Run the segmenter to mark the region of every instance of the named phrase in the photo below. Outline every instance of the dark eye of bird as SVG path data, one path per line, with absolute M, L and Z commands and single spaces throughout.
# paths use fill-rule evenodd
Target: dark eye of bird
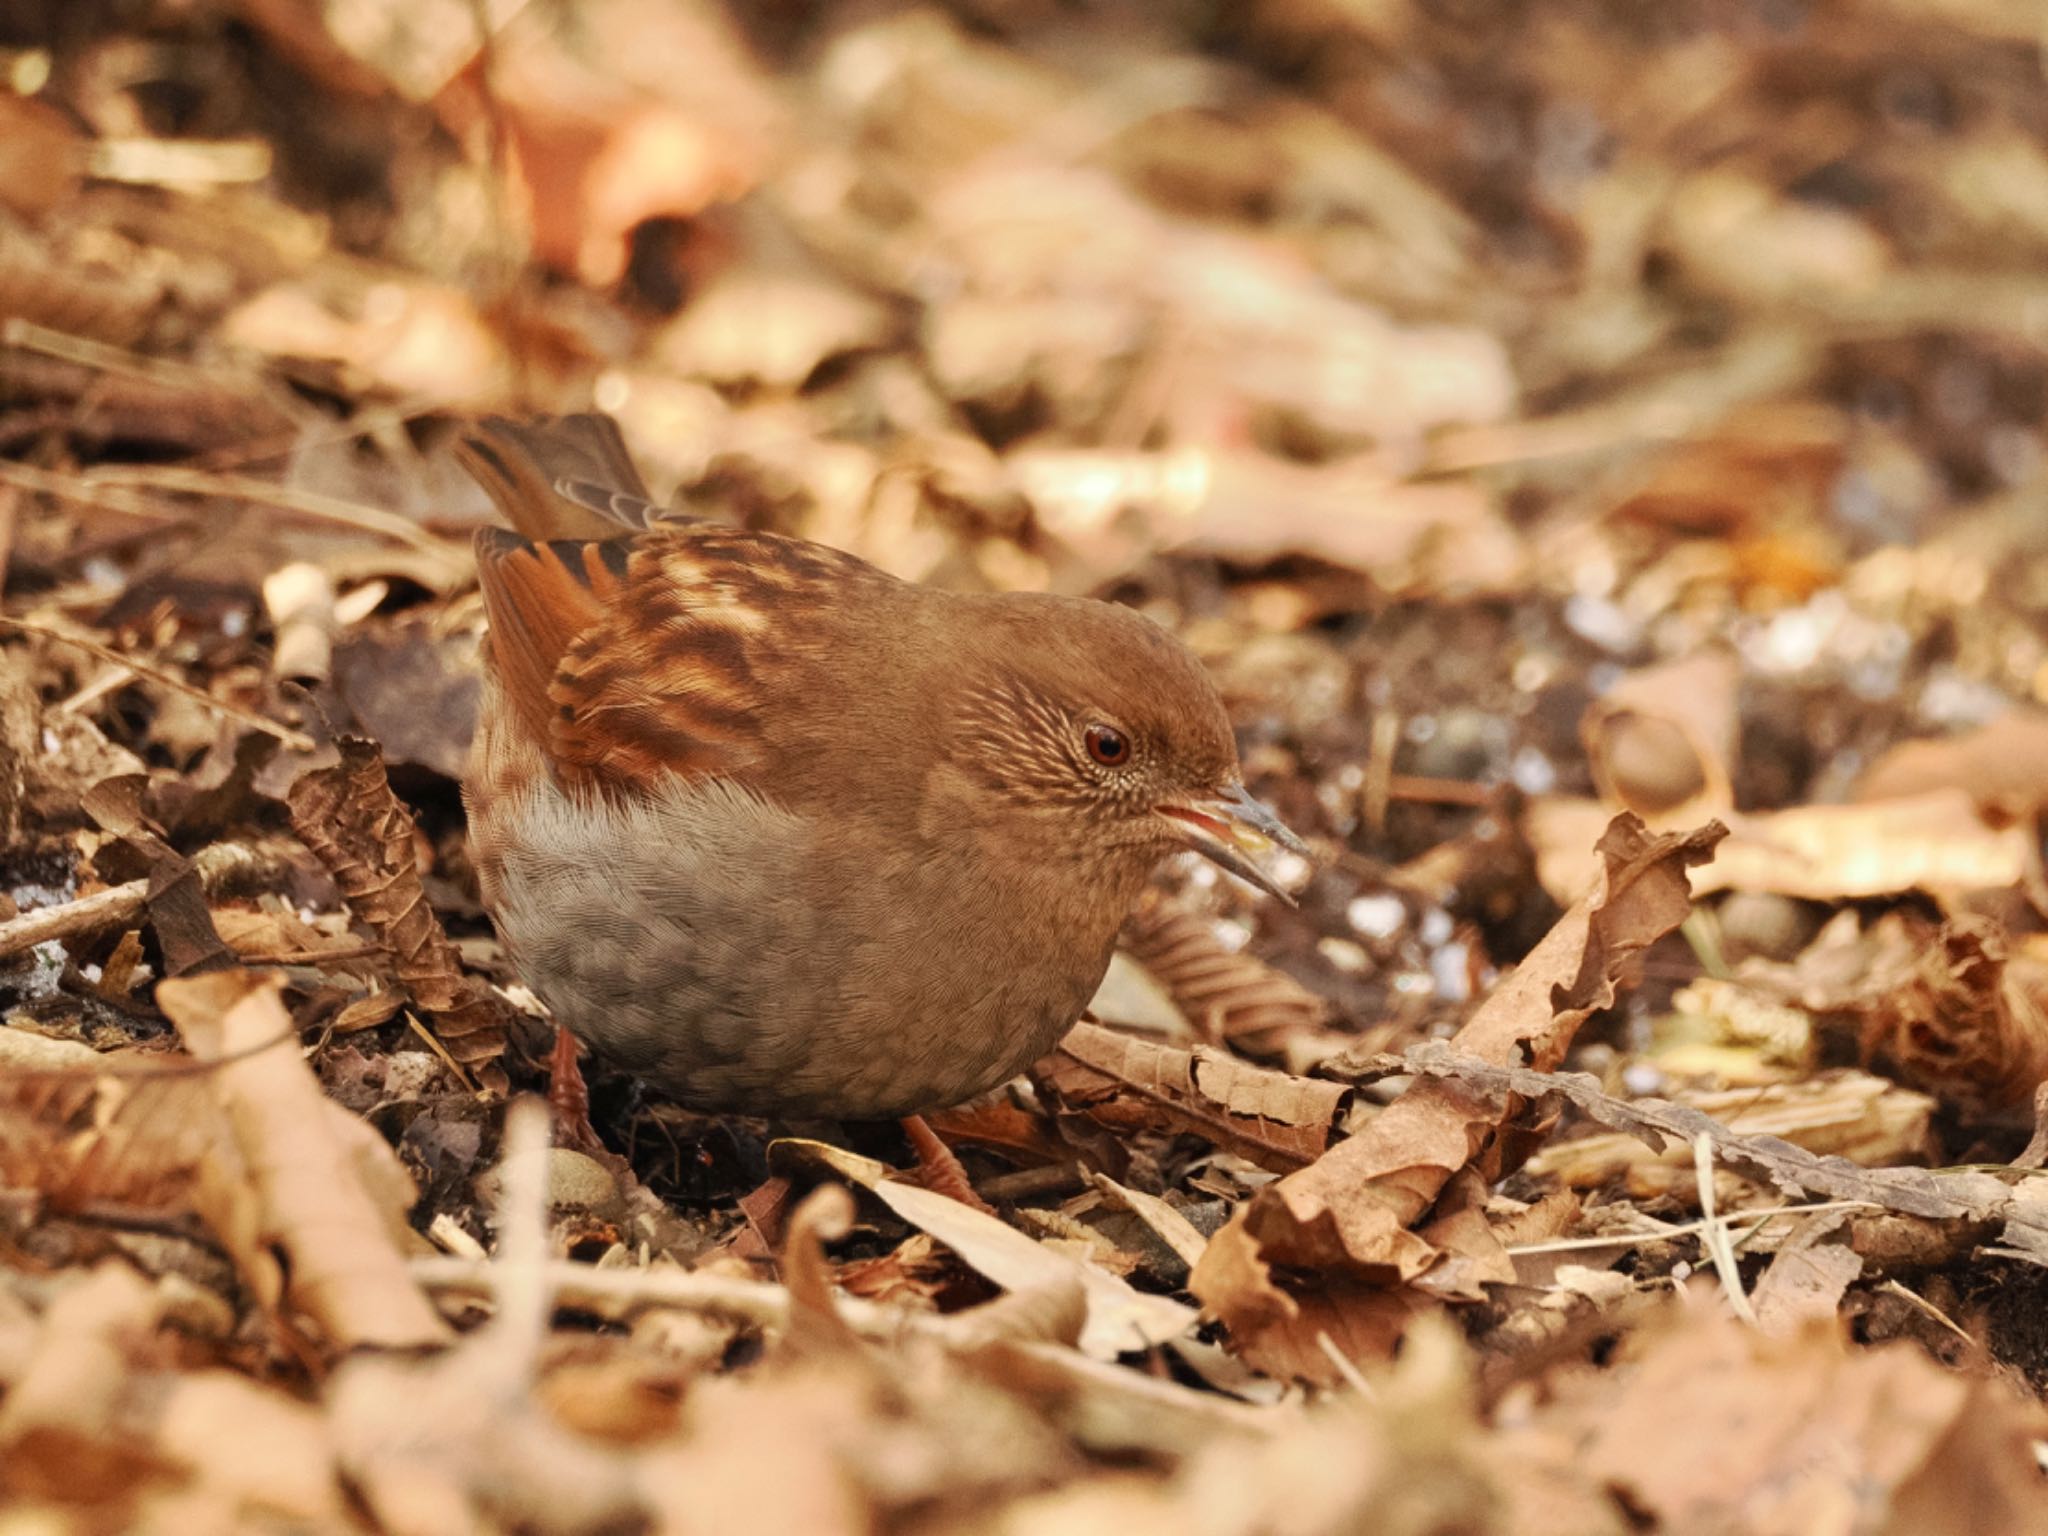
M 1087 728 L 1084 738 L 1086 747 L 1092 759 L 1103 766 L 1119 767 L 1128 761 L 1131 751 L 1129 739 L 1121 732 L 1110 726 L 1098 724 Z

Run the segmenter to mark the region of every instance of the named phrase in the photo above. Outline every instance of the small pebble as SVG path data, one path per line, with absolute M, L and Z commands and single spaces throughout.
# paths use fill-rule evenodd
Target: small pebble
M 1347 974 L 1360 974 L 1372 967 L 1371 956 L 1363 947 L 1349 940 L 1333 936 L 1326 936 L 1318 940 L 1315 947 L 1318 953 L 1336 969 Z
M 1729 895 L 1716 911 L 1724 957 L 1731 964 L 1753 956 L 1783 962 L 1794 958 L 1808 945 L 1820 925 L 1815 911 L 1806 904 L 1775 893 L 1738 891 Z
M 1346 908 L 1347 921 L 1354 931 L 1378 939 L 1390 938 L 1401 930 L 1407 921 L 1407 908 L 1399 897 L 1389 894 L 1358 896 Z
M 1430 966 L 1437 995 L 1446 1002 L 1457 1003 L 1467 1001 L 1471 993 L 1468 946 L 1461 942 L 1445 943 L 1430 955 Z
M 615 1206 L 620 1198 L 618 1184 L 611 1172 L 595 1159 L 573 1149 L 554 1147 L 548 1150 L 547 1181 L 547 1200 L 551 1209 L 604 1211 Z
M 1623 1085 L 1632 1096 L 1646 1096 L 1658 1093 L 1664 1085 L 1663 1073 L 1656 1066 L 1642 1062 L 1635 1062 L 1624 1068 L 1622 1074 Z

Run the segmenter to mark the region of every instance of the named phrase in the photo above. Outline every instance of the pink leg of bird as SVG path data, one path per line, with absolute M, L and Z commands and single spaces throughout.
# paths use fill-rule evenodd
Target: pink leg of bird
M 922 1183 L 927 1187 L 987 1214 L 995 1214 L 993 1208 L 974 1191 L 963 1165 L 921 1115 L 901 1117 L 899 1122 L 916 1156 Z
M 570 1031 L 558 1023 L 553 1046 L 549 1056 L 549 1083 L 548 1100 L 554 1114 L 555 1139 L 558 1145 L 593 1155 L 601 1154 L 605 1150 L 589 1118 L 589 1093 L 578 1063 L 578 1044 Z

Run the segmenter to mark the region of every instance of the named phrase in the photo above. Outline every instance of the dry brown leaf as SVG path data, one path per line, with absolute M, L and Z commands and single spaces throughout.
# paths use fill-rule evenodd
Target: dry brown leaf
M 17 1029 L 0 1028 L 0 1187 L 38 1195 L 56 1210 L 75 1210 L 110 1202 L 145 1210 L 183 1210 L 190 1200 L 195 1176 L 207 1158 L 233 1154 L 221 1146 L 222 1130 L 204 1074 L 190 1071 L 190 1064 L 128 1051 L 103 1055 L 75 1042 L 49 1039 Z
M 1498 1132 L 1517 1111 L 1448 1083 L 1420 1080 L 1358 1132 L 1309 1166 L 1259 1191 L 1235 1213 L 1224 1232 L 1244 1234 L 1262 1265 L 1345 1273 L 1383 1284 L 1412 1281 L 1446 1260 L 1446 1251 L 1414 1229 L 1458 1172 L 1489 1152 L 1499 1162 Z M 1598 892 L 1579 902 L 1480 1007 L 1455 1038 L 1459 1049 L 1485 1061 L 1552 1064 L 1561 1059 L 1581 1021 L 1613 1000 L 1627 959 L 1683 921 L 1692 906 L 1685 871 L 1710 857 L 1722 830 L 1715 825 L 1687 835 L 1650 835 L 1635 816 L 1617 817 L 1600 843 L 1608 874 Z M 1243 1242 L 1218 1235 L 1191 1279 L 1191 1290 L 1229 1326 L 1241 1349 L 1296 1300 L 1273 1287 L 1247 1292 L 1239 1282 L 1247 1267 Z M 1509 1266 L 1494 1240 L 1465 1225 L 1436 1235 L 1465 1241 L 1458 1258 L 1486 1273 Z
M 1885 241 L 1868 223 L 1845 210 L 1784 196 L 1763 182 L 1733 170 L 1715 169 L 1692 175 L 1683 182 L 1666 213 L 1665 237 L 1687 277 L 1705 289 L 1750 309 L 1771 309 L 1841 296 L 1862 297 L 1886 274 L 1891 259 Z
M 509 200 L 530 231 L 533 254 L 541 263 L 603 289 L 625 273 L 634 229 L 650 219 L 690 220 L 750 189 L 762 169 L 776 108 L 741 36 L 720 10 L 705 6 L 650 7 L 619 0 L 585 0 L 571 16 L 522 6 L 494 34 L 487 52 L 474 49 L 433 99 L 439 114 L 457 133 L 480 140 L 496 134 L 505 142 Z M 687 70 L 655 65 L 675 58 L 694 61 Z
M 1045 526 L 1080 554 L 1091 571 L 1119 571 L 1153 548 L 1181 546 L 1252 565 L 1300 554 L 1369 575 L 1375 587 L 1396 594 L 1490 593 L 1518 590 L 1524 581 L 1529 551 L 1489 495 L 1471 484 L 1398 482 L 1375 464 L 1302 466 L 1250 454 L 1217 454 L 1189 447 L 1142 454 L 1030 448 L 1009 460 Z M 1124 515 L 1134 508 L 1145 516 L 1137 534 Z
M 86 170 L 87 144 L 65 113 L 52 106 L 12 91 L 0 95 L 0 201 L 10 212 L 34 219 L 46 215 L 75 196 Z
M 1071 1158 L 1073 1150 L 1057 1137 L 1043 1113 L 1021 1107 L 1002 1097 L 986 1096 L 953 1109 L 930 1112 L 924 1117 L 949 1145 L 962 1141 L 998 1150 L 1012 1161 L 1024 1165 L 1057 1163 Z
M 1211 1047 L 1183 1048 L 1115 1031 L 1083 1020 L 1031 1072 L 1041 1091 L 1068 1109 L 1125 1133 L 1162 1125 L 1202 1137 L 1263 1166 L 1282 1171 L 1303 1167 L 1322 1153 L 1349 1094 L 1346 1085 L 1301 1077 L 1253 1065 Z
M 2029 846 L 2023 827 L 1995 828 L 1985 821 L 1967 792 L 1947 788 L 1903 799 L 1855 805 L 1812 804 L 1775 812 L 1728 815 L 1729 835 L 1695 885 L 1697 895 L 1723 890 L 1761 891 L 1814 900 L 1857 899 L 1920 890 L 1939 897 L 2017 886 L 2029 870 Z M 1590 887 L 1598 871 L 1582 852 L 1609 812 L 1596 802 L 1558 797 L 1530 801 L 1525 823 L 1544 887 L 1558 900 L 1575 900 Z
M 225 344 L 269 358 L 319 360 L 341 365 L 364 382 L 407 396 L 456 400 L 497 398 L 512 378 L 513 361 L 470 295 L 455 287 L 419 279 L 394 278 L 383 283 L 352 312 L 340 312 L 310 286 L 286 280 L 251 296 L 220 322 L 219 337 Z
M 153 1285 L 119 1262 L 93 1268 L 51 1276 L 41 1322 L 10 1356 L 6 1400 L 0 1407 L 0 1488 L 15 1498 L 39 1492 L 56 1503 L 106 1514 L 155 1498 L 205 1508 L 226 1525 L 284 1519 L 308 1529 L 340 1528 L 344 1502 L 319 1410 L 239 1373 L 184 1368 L 166 1321 L 190 1325 L 198 1315 L 189 1285 L 170 1275 Z
M 247 1182 L 231 1213 L 206 1211 L 250 1288 L 267 1306 L 286 1300 L 317 1321 L 340 1348 L 368 1344 L 403 1347 L 442 1342 L 447 1333 L 439 1317 L 407 1275 L 394 1237 L 412 1200 L 410 1181 L 380 1138 L 325 1098 L 300 1054 L 276 985 L 237 971 L 161 983 L 157 1001 L 194 1055 L 215 1065 L 207 1076 L 242 1162 Z
M 213 927 L 198 865 L 172 849 L 145 820 L 140 806 L 149 782 L 143 776 L 132 775 L 100 781 L 84 794 L 82 806 L 102 828 L 120 838 L 146 862 L 148 883 L 146 901 L 149 917 L 161 945 L 165 975 L 178 976 L 220 969 L 234 964 L 234 957 Z
M 360 737 L 344 737 L 337 743 L 342 757 L 337 765 L 305 773 L 290 787 L 288 800 L 293 826 L 304 843 L 331 872 L 358 919 L 375 932 L 393 953 L 397 975 L 432 1019 L 437 1034 L 453 1058 L 467 1064 L 488 1063 L 504 1052 L 509 1011 L 480 979 L 465 974 L 422 889 L 415 851 L 416 828 L 411 816 L 391 792 L 378 746 Z
M 1617 513 L 1686 532 L 1748 536 L 1749 545 L 1771 525 L 1799 527 L 1814 517 L 1832 490 L 1841 467 L 1850 424 L 1841 410 L 1821 402 L 1792 398 L 1749 404 L 1672 446 L 1659 457 L 1616 509 Z M 1839 573 L 1832 563 L 1816 573 L 1832 581 Z
M 1573 1437 L 1584 1474 L 1615 1489 L 1631 1509 L 1671 1531 L 1740 1531 L 1757 1536 L 1936 1536 L 2048 1530 L 2031 1444 L 2048 1425 L 2039 1405 L 2022 1402 L 1997 1380 L 1975 1380 L 1949 1373 L 1910 1344 L 1852 1350 L 1830 1326 L 1779 1340 L 1766 1338 L 1709 1305 L 1673 1309 L 1667 1327 L 1638 1340 L 1618 1372 L 1574 1380 L 1540 1420 L 1544 1429 Z
M 683 377 L 706 379 L 722 385 L 761 385 L 784 391 L 795 391 L 827 361 L 883 345 L 892 329 L 889 314 L 881 305 L 840 285 L 814 278 L 734 270 L 712 284 L 650 342 L 651 360 Z
M 1863 1273 L 1864 1259 L 1851 1248 L 1840 1244 L 1819 1244 L 1807 1247 L 1785 1247 L 1776 1254 L 1749 1298 L 1760 1328 L 1769 1335 L 1784 1337 L 1797 1333 L 1813 1322 L 1833 1319 L 1848 1287 Z
M 1010 1292 L 1021 1292 L 1078 1284 L 1087 1300 L 1087 1314 L 1078 1345 L 1089 1356 L 1107 1361 L 1126 1351 L 1141 1350 L 1188 1332 L 1196 1320 L 1195 1311 L 1165 1297 L 1143 1294 L 1099 1267 L 1036 1240 L 993 1217 L 949 1197 L 892 1179 L 883 1165 L 822 1143 L 786 1142 L 780 1145 L 867 1188 L 904 1220 L 952 1248 L 967 1265 Z
M 132 1272 L 112 1264 L 67 1278 L 49 1307 L 0 1416 L 0 1488 L 14 1499 L 38 1495 L 86 1520 L 134 1529 L 179 1529 L 196 1516 L 213 1529 L 246 1529 L 282 1521 L 307 1532 L 347 1529 L 346 1504 L 319 1409 L 238 1372 L 179 1368 L 166 1322 L 190 1322 L 191 1312 L 180 1313 L 175 1279 L 151 1286 Z
M 1942 739 L 1904 742 L 1886 752 L 1856 781 L 1855 798 L 1865 803 L 1905 799 L 1948 787 L 1965 790 L 1985 814 L 2004 820 L 2030 816 L 2048 804 L 2048 711 L 2015 708 L 1972 731 Z
M 270 668 L 274 677 L 311 686 L 324 681 L 329 674 L 336 623 L 334 579 L 329 571 L 312 562 L 296 561 L 274 570 L 262 581 L 262 595 L 275 637 Z
M 1090 1181 L 1114 1208 L 1126 1210 L 1137 1216 L 1183 1263 L 1191 1268 L 1199 1259 L 1207 1240 L 1182 1213 L 1163 1198 L 1121 1184 L 1105 1174 L 1091 1172 Z

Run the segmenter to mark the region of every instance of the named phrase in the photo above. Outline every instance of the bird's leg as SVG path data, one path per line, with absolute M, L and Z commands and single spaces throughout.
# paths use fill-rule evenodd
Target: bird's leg
M 901 1117 L 899 1123 L 916 1155 L 918 1167 L 924 1186 L 987 1214 L 994 1215 L 994 1209 L 975 1192 L 962 1164 L 921 1115 Z
M 606 1152 L 589 1119 L 589 1092 L 578 1063 L 578 1044 L 571 1032 L 558 1022 L 549 1061 L 549 1083 L 548 1100 L 554 1115 L 555 1140 L 558 1145 L 594 1155 Z

